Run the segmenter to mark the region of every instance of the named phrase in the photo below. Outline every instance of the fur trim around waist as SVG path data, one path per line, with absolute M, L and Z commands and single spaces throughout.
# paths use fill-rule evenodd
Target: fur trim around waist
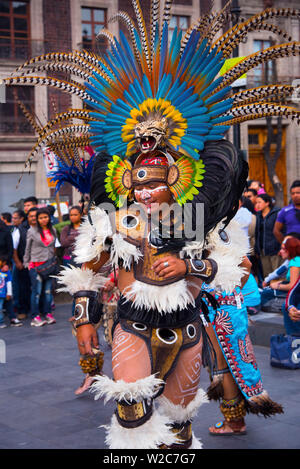
M 144 283 L 137 280 L 129 287 L 123 291 L 123 296 L 130 300 L 136 308 L 144 308 L 157 310 L 160 314 L 171 313 L 179 309 L 184 309 L 189 305 L 195 306 L 195 301 L 192 294 L 189 290 L 185 279 L 176 282 L 165 286 L 157 286 Z

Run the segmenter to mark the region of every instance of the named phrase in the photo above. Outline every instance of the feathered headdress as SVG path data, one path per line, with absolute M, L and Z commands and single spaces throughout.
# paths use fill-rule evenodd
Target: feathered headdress
M 299 122 L 300 112 L 295 108 L 280 104 L 281 100 L 294 92 L 294 86 L 280 85 L 264 86 L 232 94 L 231 84 L 244 73 L 264 62 L 300 53 L 300 42 L 291 41 L 285 32 L 266 21 L 278 17 L 300 17 L 299 10 L 270 8 L 233 27 L 215 41 L 214 38 L 226 21 L 226 7 L 220 12 L 206 15 L 194 23 L 185 34 L 175 28 L 169 41 L 169 28 L 171 1 L 165 0 L 162 19 L 160 16 L 160 0 L 151 0 L 151 15 L 149 31 L 146 27 L 139 0 L 132 0 L 137 23 L 124 11 L 117 13 L 112 20 L 122 21 L 128 29 L 128 37 L 121 31 L 118 39 L 105 29 L 98 33 L 109 40 L 110 47 L 102 57 L 89 52 L 51 53 L 31 59 L 17 69 L 21 75 L 4 79 L 5 84 L 43 84 L 79 96 L 88 108 L 83 110 L 73 109 L 57 115 L 55 120 L 45 126 L 28 158 L 29 163 L 39 148 L 53 142 L 58 146 L 62 137 L 67 137 L 68 146 L 91 144 L 97 152 L 106 152 L 112 157 L 106 176 L 106 188 L 112 198 L 118 205 L 120 196 L 126 196 L 127 188 L 121 183 L 124 172 L 129 169 L 129 158 L 138 152 L 146 153 L 159 149 L 172 155 L 176 165 L 179 160 L 182 166 L 177 168 L 180 176 L 173 194 L 177 201 L 182 204 L 197 195 L 205 199 L 206 187 L 210 183 L 208 198 L 215 207 L 219 198 L 223 201 L 224 193 L 220 188 L 224 184 L 234 185 L 238 174 L 245 176 L 245 164 L 228 154 L 228 147 L 223 145 L 224 153 L 216 162 L 209 150 L 210 158 L 202 160 L 207 148 L 222 140 L 230 125 L 265 116 L 284 115 Z M 250 31 L 267 29 L 286 38 L 289 42 L 273 46 L 244 58 L 224 75 L 219 77 L 219 72 L 225 60 Z M 79 77 L 80 81 L 65 81 L 54 78 L 37 76 L 38 71 L 61 71 Z M 211 161 L 217 171 L 220 164 L 222 177 L 214 176 L 209 167 Z M 81 124 L 69 123 L 72 119 L 83 120 Z M 204 161 L 205 171 L 201 170 Z M 57 122 L 61 127 L 55 129 Z M 61 125 L 68 120 L 68 125 Z

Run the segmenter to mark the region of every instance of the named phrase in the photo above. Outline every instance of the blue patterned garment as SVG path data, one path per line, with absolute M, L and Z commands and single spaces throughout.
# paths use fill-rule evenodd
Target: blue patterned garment
M 204 300 L 208 307 L 210 320 L 212 324 L 222 351 L 232 374 L 241 392 L 247 400 L 260 395 L 264 390 L 261 379 L 261 375 L 256 360 L 252 344 L 248 330 L 248 318 L 247 311 L 239 286 L 231 294 L 221 293 L 215 293 L 213 289 L 203 283 L 202 289 L 213 295 L 218 302 L 220 306 L 217 310 L 213 309 L 208 300 Z

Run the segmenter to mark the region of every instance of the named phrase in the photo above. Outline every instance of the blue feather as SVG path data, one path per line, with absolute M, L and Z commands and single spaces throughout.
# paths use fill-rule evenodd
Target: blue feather
M 140 97 L 137 92 L 135 88 L 133 83 L 128 86 L 130 87 L 128 87 L 131 94 L 134 100 L 139 104 L 145 99 L 142 99 L 141 101 Z
M 172 98 L 173 93 L 177 90 L 180 85 L 180 83 L 179 79 L 176 79 L 174 83 L 172 85 L 168 92 L 165 96 L 165 99 L 167 99 L 171 100 Z
M 172 103 L 175 106 L 180 106 L 181 103 L 185 103 L 189 97 L 193 94 L 194 88 L 194 86 L 192 86 L 182 93 L 182 95 L 176 98 Z
M 222 82 L 223 81 L 223 77 L 220 77 L 215 80 L 200 94 L 200 98 L 202 98 L 213 92 L 213 90 L 219 86 Z
M 146 96 L 152 98 L 153 98 L 153 95 L 150 83 L 146 75 L 143 75 L 143 76 L 142 80 L 145 93 Z
M 89 100 L 85 99 L 84 102 L 94 109 L 96 109 L 102 113 L 105 114 L 107 114 L 107 109 L 103 106 L 99 104 Z
M 137 107 L 138 105 L 138 101 L 133 98 L 132 94 L 128 93 L 129 92 L 125 90 L 123 93 L 123 98 L 133 107 Z
M 172 64 L 174 63 L 176 59 L 179 55 L 181 47 L 182 34 L 182 30 L 180 30 L 175 44 L 172 52 L 171 59 Z
M 196 124 L 211 123 L 209 116 L 206 114 L 204 114 L 200 116 L 197 114 L 194 116 L 189 118 L 188 121 L 188 126 L 191 122 L 191 124 Z
M 213 125 L 225 122 L 229 120 L 233 119 L 234 116 L 232 115 L 227 115 L 229 116 L 218 117 L 210 120 L 210 121 Z
M 107 52 L 107 56 L 105 58 L 108 64 L 115 74 L 120 81 L 120 73 L 117 67 L 116 66 L 115 62 L 115 58 L 112 54 L 111 51 L 108 50 Z
M 120 73 L 116 66 L 115 65 L 115 59 L 110 50 L 107 50 L 107 52 L 104 57 L 105 59 L 105 60 L 116 76 L 119 81 L 120 79 Z
M 160 81 L 164 71 L 166 55 L 168 51 L 168 23 L 164 22 L 162 33 L 161 45 L 160 50 L 160 58 L 159 77 L 159 81 Z
M 140 102 L 142 102 L 146 99 L 147 99 L 141 86 L 138 80 L 139 79 L 135 79 L 133 83 L 133 84 L 138 95 L 140 99 Z
M 222 125 L 224 126 L 219 125 L 221 126 L 214 126 L 209 133 L 209 135 L 219 134 L 227 132 L 229 130 L 230 126 Z
M 162 97 L 164 97 L 172 81 L 172 75 L 170 74 L 166 75 L 164 75 L 160 83 L 156 94 L 156 98 L 157 100 Z
M 197 101 L 201 105 L 203 104 L 202 100 L 198 100 L 198 96 L 197 94 L 193 94 L 191 97 L 182 102 L 178 105 L 179 109 L 183 109 L 196 102 Z
M 190 59 L 191 57 L 195 52 L 200 35 L 200 33 L 199 33 L 194 30 L 193 30 L 188 42 L 185 48 L 182 56 L 178 65 L 177 73 L 176 74 L 176 78 L 184 73 L 186 69 L 189 65 Z
M 122 31 L 121 29 L 119 33 L 120 34 L 120 38 L 121 42 L 129 60 L 131 65 L 134 72 L 137 76 L 139 75 L 138 71 L 136 67 L 136 61 L 131 48 L 128 42 L 126 37 Z
M 126 111 L 122 108 L 117 105 L 118 104 L 113 104 L 111 107 L 111 112 L 112 112 L 117 115 L 123 116 L 126 120 L 129 116 L 128 111 Z
M 56 182 L 55 193 L 57 193 L 62 185 L 67 182 L 76 188 L 82 194 L 86 193 L 90 193 L 91 183 L 91 178 L 93 167 L 95 160 L 95 152 L 87 163 L 84 159 L 81 163 L 81 171 L 76 167 L 74 163 L 70 166 L 66 165 L 61 159 L 57 159 L 58 163 L 58 170 L 54 171 L 50 173 L 50 177 L 51 181 Z
M 126 75 L 130 76 L 133 80 L 133 76 L 131 68 L 129 67 L 129 63 L 125 54 L 120 44 L 116 38 L 114 38 L 115 40 L 116 45 L 120 60 L 123 65 L 123 70 L 125 71 Z
M 224 135 L 207 135 L 205 138 L 206 141 L 211 141 L 222 140 L 224 139 Z
M 206 106 L 210 105 L 222 99 L 231 91 L 231 87 L 229 86 L 212 95 L 204 101 Z

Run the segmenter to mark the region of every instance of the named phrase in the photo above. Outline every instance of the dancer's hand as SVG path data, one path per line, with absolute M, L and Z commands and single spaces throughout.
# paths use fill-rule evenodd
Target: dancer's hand
M 99 349 L 99 346 L 97 333 L 93 325 L 91 324 L 87 324 L 81 326 L 77 328 L 77 339 L 79 351 L 81 355 L 90 354 L 88 355 L 93 355 L 92 347 L 93 348 Z
M 184 276 L 186 272 L 186 265 L 183 260 L 173 256 L 168 256 L 161 258 L 154 263 L 152 267 L 155 273 L 161 277 L 166 278 Z

